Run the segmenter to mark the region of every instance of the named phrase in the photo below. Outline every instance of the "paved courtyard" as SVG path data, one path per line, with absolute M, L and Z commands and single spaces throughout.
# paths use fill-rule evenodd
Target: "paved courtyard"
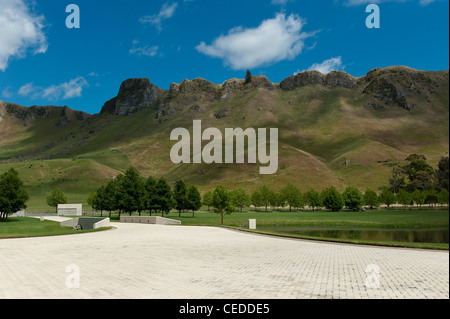
M 373 247 L 277 238 L 212 227 L 190 227 L 125 224 L 114 224 L 118 229 L 104 232 L 57 237 L 0 240 L 0 298 L 41 299 L 111 299 L 142 299 L 280 299 L 339 298 L 449 298 L 449 252 L 437 251 Z M 74 277 L 79 270 L 79 288 L 72 288 Z

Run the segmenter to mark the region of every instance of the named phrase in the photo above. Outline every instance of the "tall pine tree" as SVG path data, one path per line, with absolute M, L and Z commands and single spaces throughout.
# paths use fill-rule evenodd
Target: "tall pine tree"
M 175 206 L 175 202 L 173 198 L 173 194 L 172 190 L 170 186 L 165 178 L 161 178 L 157 183 L 156 186 L 155 203 L 157 208 L 161 211 L 163 217 L 165 213 L 170 213 L 171 209 Z
M 187 186 L 184 181 L 180 180 L 176 182 L 174 189 L 173 197 L 175 201 L 175 208 L 179 211 L 179 215 L 181 218 L 181 212 L 184 210 L 189 208 L 188 201 L 188 190 Z
M 245 84 L 248 84 L 252 82 L 252 75 L 250 71 L 251 70 L 247 70 L 245 78 Z

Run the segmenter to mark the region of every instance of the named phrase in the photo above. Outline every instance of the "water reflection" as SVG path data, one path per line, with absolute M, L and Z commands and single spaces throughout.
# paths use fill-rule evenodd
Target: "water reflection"
M 425 243 L 449 243 L 449 229 L 423 229 L 419 230 L 415 229 L 381 229 L 383 230 L 377 229 L 338 229 L 308 228 L 292 226 L 262 226 L 257 229 L 283 233 L 310 236 L 323 238 L 344 239 L 356 239 L 361 240 L 384 241 L 406 242 Z

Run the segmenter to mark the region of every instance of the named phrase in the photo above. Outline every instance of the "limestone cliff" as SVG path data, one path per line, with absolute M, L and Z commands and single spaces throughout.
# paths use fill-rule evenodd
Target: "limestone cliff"
M 135 113 L 140 110 L 150 106 L 157 102 L 160 96 L 160 89 L 151 83 L 149 79 L 139 78 L 131 78 L 133 79 L 128 79 L 122 83 L 118 95 L 104 104 L 101 113 L 109 113 L 120 116 L 127 116 Z

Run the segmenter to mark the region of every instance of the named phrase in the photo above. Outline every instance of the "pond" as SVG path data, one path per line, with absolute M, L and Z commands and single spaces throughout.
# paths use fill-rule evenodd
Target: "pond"
M 259 226 L 257 230 L 268 231 L 272 231 L 280 233 L 317 237 L 322 238 L 341 239 L 362 240 L 366 240 L 384 242 L 399 242 L 432 243 L 440 243 L 449 244 L 449 229 L 372 229 L 324 228 L 315 228 L 295 226 Z

